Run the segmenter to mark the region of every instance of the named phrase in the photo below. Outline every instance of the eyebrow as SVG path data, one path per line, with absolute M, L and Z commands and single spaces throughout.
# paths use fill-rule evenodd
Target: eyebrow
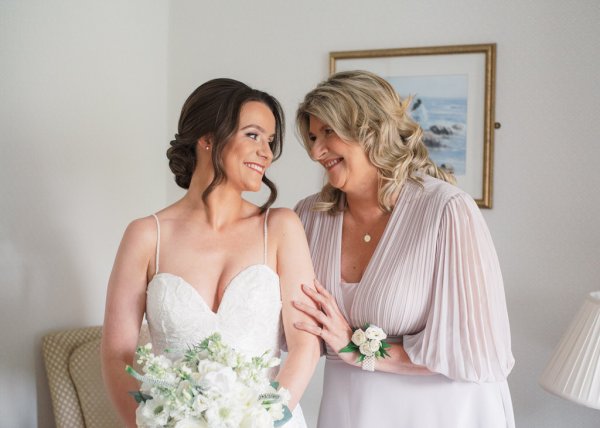
M 330 129 L 332 128 L 328 125 L 326 124 L 322 124 L 324 125 L 320 127 L 316 132 L 321 132 L 326 128 L 330 128 Z M 314 134 L 309 128 L 308 132 L 309 134 L 313 134 L 314 136 Z
M 254 124 L 250 124 L 246 126 L 245 126 L 239 130 L 245 130 L 249 128 L 255 128 L 262 132 L 266 134 L 266 133 L 265 129 L 258 125 Z M 270 137 L 274 137 L 275 135 L 275 133 L 274 133 L 270 135 Z

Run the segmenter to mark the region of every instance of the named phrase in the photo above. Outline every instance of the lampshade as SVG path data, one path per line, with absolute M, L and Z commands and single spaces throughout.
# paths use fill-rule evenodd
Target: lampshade
M 600 409 L 600 290 L 589 294 L 582 307 L 557 346 L 551 359 L 542 374 L 539 383 L 546 390 L 561 397 L 592 408 Z

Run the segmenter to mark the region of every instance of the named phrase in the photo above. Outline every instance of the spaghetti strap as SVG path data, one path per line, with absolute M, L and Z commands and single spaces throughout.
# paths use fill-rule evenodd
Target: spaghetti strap
M 268 262 L 267 255 L 268 240 L 267 223 L 269 211 L 270 207 L 269 209 L 267 209 L 265 213 L 264 224 L 264 262 L 265 266 Z
M 159 273 L 159 265 L 160 245 L 160 225 L 159 220 L 156 214 L 152 214 L 156 221 L 157 229 L 157 242 L 156 246 L 155 267 L 155 275 Z

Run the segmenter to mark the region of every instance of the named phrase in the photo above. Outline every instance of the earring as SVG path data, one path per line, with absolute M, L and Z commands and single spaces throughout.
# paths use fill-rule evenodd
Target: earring
M 208 144 L 205 148 L 205 150 L 210 150 L 210 146 Z

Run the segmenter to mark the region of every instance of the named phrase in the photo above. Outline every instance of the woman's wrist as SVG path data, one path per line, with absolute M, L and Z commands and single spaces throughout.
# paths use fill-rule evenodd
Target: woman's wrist
M 358 328 L 354 330 L 350 341 L 345 347 L 339 350 L 339 354 L 346 353 L 352 353 L 353 358 L 356 355 L 353 359 L 353 365 L 360 366 L 365 370 L 370 371 L 375 371 L 375 362 L 377 358 L 385 358 L 390 356 L 387 351 L 391 346 L 384 340 L 388 337 L 382 329 L 374 325 L 366 324 L 363 329 Z

